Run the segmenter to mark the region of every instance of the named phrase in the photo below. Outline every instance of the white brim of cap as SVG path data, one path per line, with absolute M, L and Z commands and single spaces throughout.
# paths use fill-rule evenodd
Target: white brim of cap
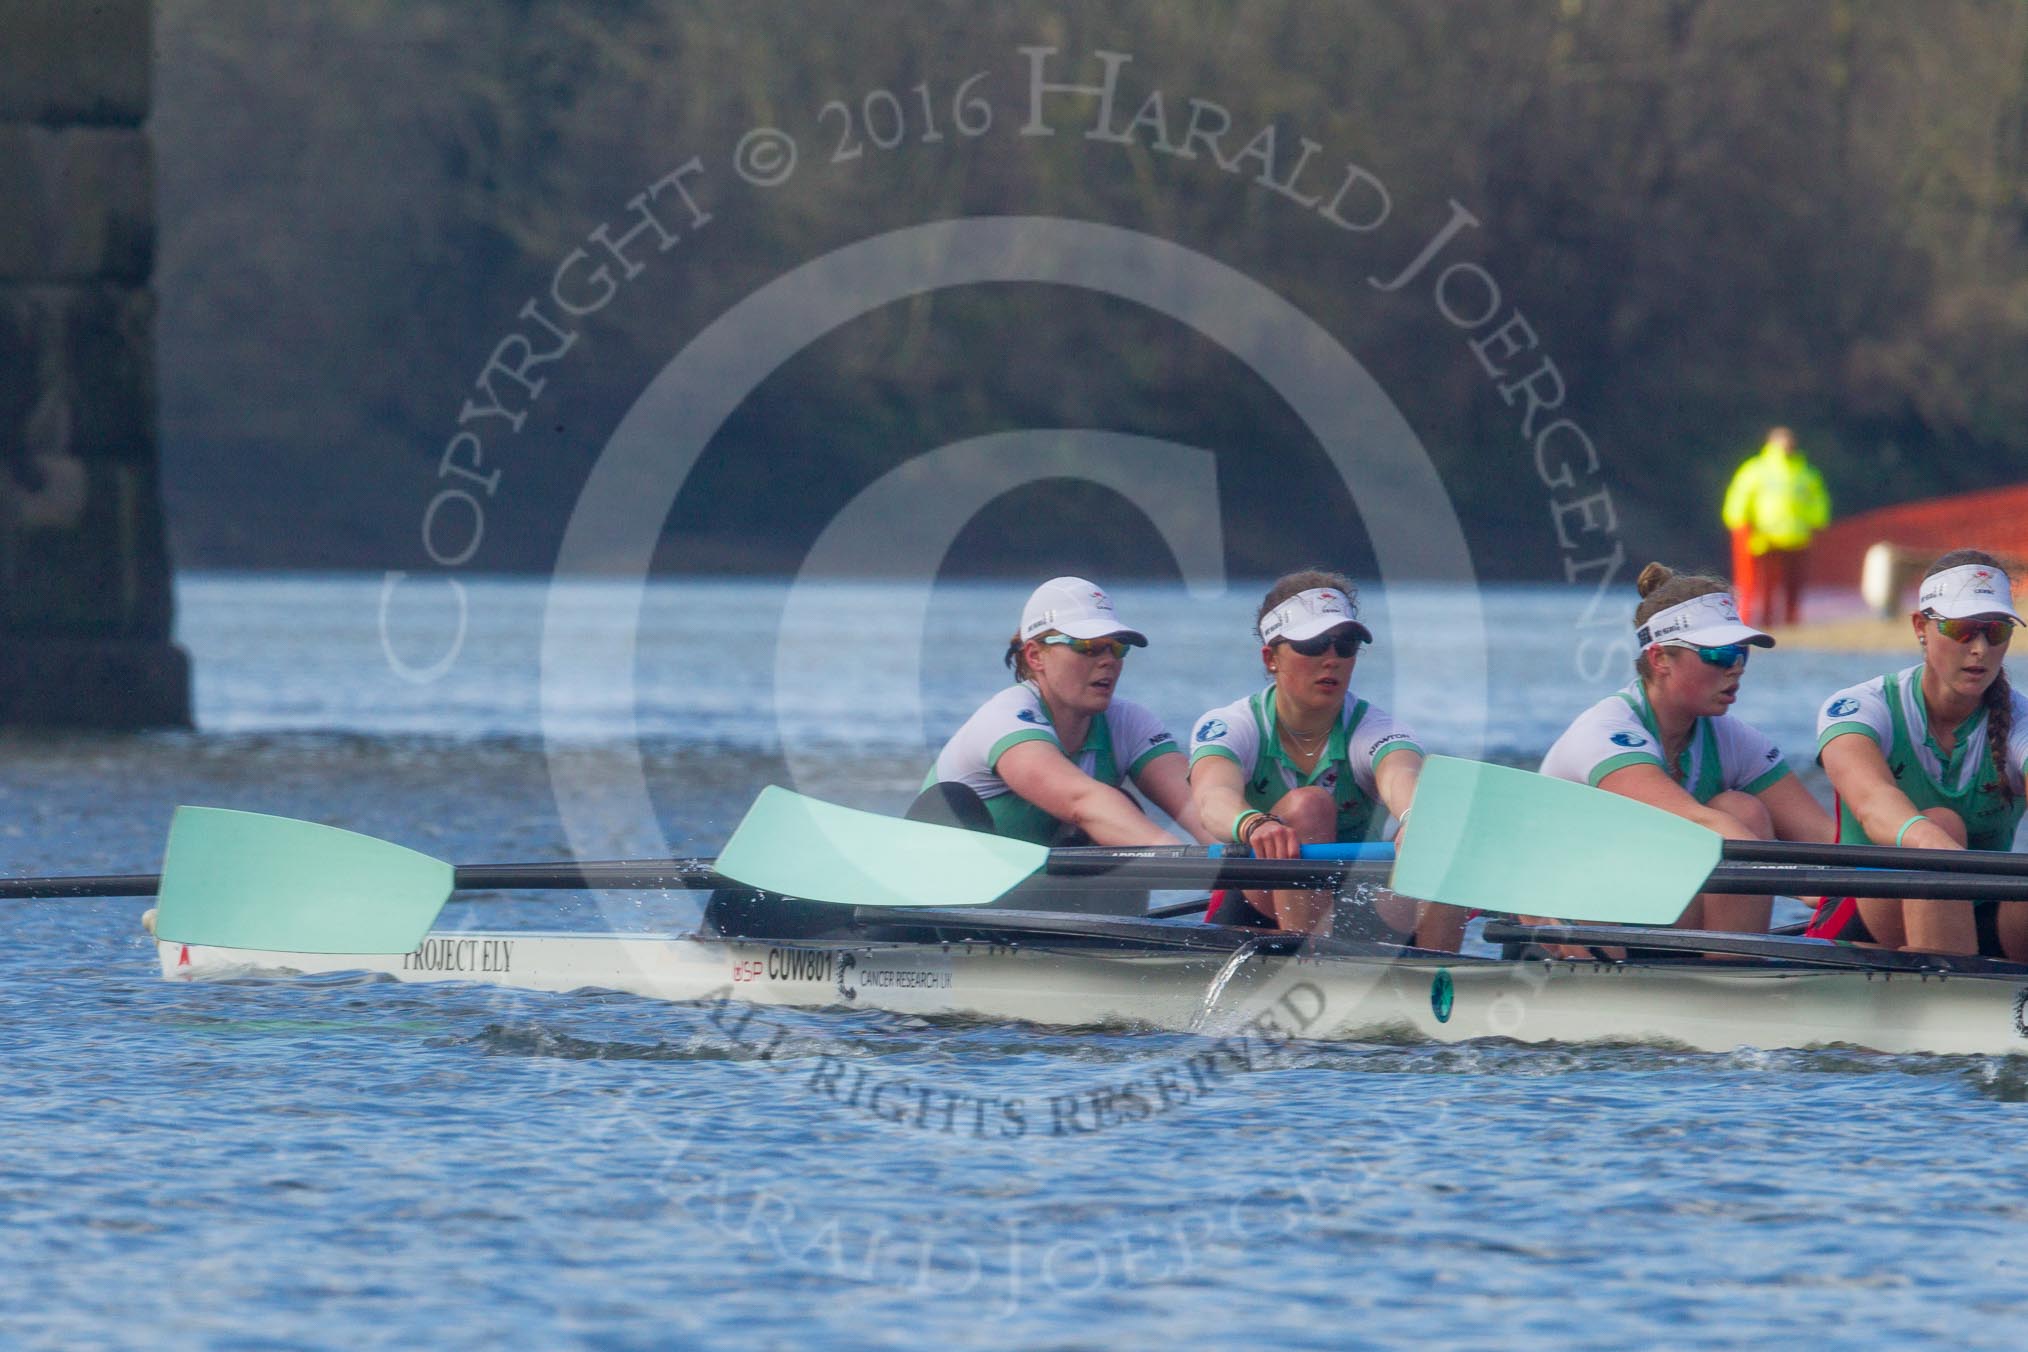
M 1110 637 L 1117 638 L 1132 646 L 1145 647 L 1149 645 L 1146 636 L 1140 632 L 1118 626 L 1117 622 L 1109 623 L 1101 618 L 1081 621 L 1071 621 L 1054 626 L 1055 631 L 1076 639 L 1087 640 Z
M 1664 641 L 1663 646 L 1708 647 L 1719 647 L 1742 643 L 1771 648 L 1777 641 L 1770 635 L 1740 623 L 1714 625 L 1696 631 L 1674 634 Z
M 1325 613 L 1306 617 L 1278 633 L 1275 639 L 1302 641 L 1343 628 L 1351 628 L 1365 644 L 1373 642 L 1372 632 L 1360 622 L 1349 619 L 1341 614 Z
M 1933 604 L 1927 608 L 1929 613 L 1945 619 L 1989 619 L 2008 618 L 2018 625 L 2027 622 L 2009 605 L 1996 608 L 1988 604 L 1965 609 L 1955 613 L 1943 606 Z

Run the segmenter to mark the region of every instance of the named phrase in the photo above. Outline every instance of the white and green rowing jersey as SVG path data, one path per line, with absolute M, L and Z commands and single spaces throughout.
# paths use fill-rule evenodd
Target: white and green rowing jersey
M 1191 755 L 1192 766 L 1211 755 L 1237 762 L 1246 779 L 1244 793 L 1248 806 L 1266 812 L 1292 789 L 1313 785 L 1329 791 L 1337 805 L 1337 841 L 1378 839 L 1389 815 L 1377 796 L 1375 769 L 1384 756 L 1406 749 L 1423 754 L 1411 731 L 1393 716 L 1348 693 L 1339 718 L 1313 770 L 1306 774 L 1286 756 L 1279 740 L 1274 683 L 1262 691 L 1205 713 L 1195 725 Z
M 1674 766 L 1664 764 L 1662 739 L 1641 681 L 1637 680 L 1582 712 L 1546 754 L 1539 770 L 1545 775 L 1597 787 L 1610 774 L 1633 765 L 1647 764 L 1661 768 L 1702 805 L 1728 789 L 1759 794 L 1792 772 L 1777 744 L 1750 725 L 1732 716 L 1698 718 Z
M 1010 748 L 1026 741 L 1045 741 L 1063 752 L 1047 706 L 1034 683 L 1023 681 L 995 695 L 977 710 L 946 743 L 924 781 L 924 788 L 939 782 L 959 782 L 976 792 L 993 818 L 996 834 L 1043 844 L 1050 844 L 1060 825 L 1056 818 L 1014 793 L 997 772 L 998 761 Z M 1105 713 L 1093 717 L 1082 747 L 1065 755 L 1087 775 L 1114 788 L 1162 755 L 1178 753 L 1181 749 L 1156 714 L 1130 701 L 1114 698 Z
M 2006 756 L 2007 782 L 2003 785 L 1991 759 L 1987 710 L 1982 707 L 1958 727 L 1953 751 L 1945 756 L 1932 735 L 1920 684 L 1923 667 L 1919 664 L 1837 692 L 1821 707 L 1818 722 L 1818 755 L 1835 738 L 1850 734 L 1869 736 L 1881 749 L 1896 782 L 1918 810 L 1948 806 L 1965 820 L 1971 849 L 2009 850 L 2024 808 L 2024 775 L 2028 775 L 2028 695 L 2011 692 L 2012 726 Z M 1841 798 L 1839 839 L 1846 843 L 1894 844 L 1893 840 L 1872 842 Z

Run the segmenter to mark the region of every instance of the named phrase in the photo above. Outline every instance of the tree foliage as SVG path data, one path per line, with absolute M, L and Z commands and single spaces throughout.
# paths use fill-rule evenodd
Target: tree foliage
M 1432 452 L 1487 572 L 1531 575 L 1556 567 L 1551 524 L 1510 407 L 1426 292 L 1380 295 L 1367 278 L 1404 260 L 1458 202 L 1482 222 L 1456 248 L 1495 277 L 1568 381 L 1568 407 L 1599 443 L 1632 550 L 1697 561 L 1718 556 L 1717 497 L 1731 469 L 1774 421 L 1795 425 L 1843 510 L 2028 477 L 2027 9 L 2010 3 L 1764 5 L 1728 0 L 1524 4 L 1133 0 L 1101 10 L 1033 5 L 699 3 L 164 0 L 157 38 L 165 439 L 175 536 L 186 562 L 406 565 L 418 553 L 414 522 L 475 374 L 522 304 L 590 230 L 691 154 L 704 156 L 713 220 L 585 327 L 585 347 L 499 461 L 505 471 L 484 563 L 544 567 L 585 469 L 647 377 L 740 298 L 824 251 L 928 219 L 1023 213 L 1102 221 L 1187 244 L 1269 285 L 1327 328 L 1375 374 Z M 1037 288 L 984 288 L 899 303 L 812 344 L 725 427 L 677 509 L 668 561 L 682 567 L 783 567 L 852 491 L 901 461 L 959 437 L 1028 426 L 1104 426 L 1216 449 L 1235 566 L 1272 571 L 1296 556 L 1353 557 L 1344 502 L 1301 423 L 1221 351 L 1127 305 Z M 1075 135 L 1025 139 L 1027 45 L 1058 48 L 1061 72 L 1091 78 L 1100 50 L 1126 52 L 1121 119 L 1157 88 L 1178 125 L 1190 97 L 1219 103 L 1242 133 L 1271 125 L 1287 150 L 1303 136 L 1382 179 L 1393 201 L 1387 230 L 1358 238 L 1216 164 Z M 1037 530 L 1062 541 L 1117 536 L 1118 566 L 1158 566 L 1114 500 L 1063 489 L 1025 493 L 967 535 L 964 565 L 1029 569 Z M 913 118 L 918 83 L 944 118 L 957 83 L 984 69 L 995 131 L 828 163 L 840 120 L 818 110 L 885 88 Z M 764 194 L 726 171 L 737 137 L 758 124 L 793 130 L 804 154 L 794 181 Z M 246 464 L 260 465 L 259 506 L 245 494 Z

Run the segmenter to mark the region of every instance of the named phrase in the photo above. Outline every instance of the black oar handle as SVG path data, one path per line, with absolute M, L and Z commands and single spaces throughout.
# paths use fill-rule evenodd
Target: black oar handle
M 645 861 L 600 861 L 460 866 L 453 871 L 455 890 L 694 890 L 739 885 L 716 874 L 710 859 L 676 859 Z M 152 875 L 82 875 L 0 878 L 0 899 L 34 899 L 148 897 L 159 893 L 160 876 Z
M 23 899 L 141 897 L 155 896 L 159 889 L 159 875 L 101 875 L 97 876 L 77 876 L 0 878 L 0 899 Z
M 2028 878 L 1989 877 L 1969 872 L 1942 872 L 1925 869 L 1829 868 L 1797 869 L 1789 866 L 1721 865 L 1708 877 L 1703 891 L 1751 895 L 1773 893 L 1880 898 L 1918 898 L 1938 900 L 2028 901 Z M 1950 859 L 1965 855 L 1945 854 Z
M 1127 855 L 1116 853 L 1088 856 L 1052 853 L 1043 872 L 1050 886 L 1083 887 L 1143 886 L 1156 888 L 1189 887 L 1326 888 L 1348 883 L 1386 883 L 1393 867 L 1389 861 L 1347 861 L 1194 856 L 1177 854 Z
M 461 891 L 506 890 L 693 890 L 740 886 L 716 873 L 711 859 L 671 859 L 634 861 L 598 861 L 467 865 L 454 869 L 454 888 Z
M 1725 841 L 1722 853 L 1727 862 L 1799 865 L 1803 866 L 1892 869 L 2020 877 L 2028 885 L 2028 854 L 1996 851 L 1957 851 L 1862 845 L 1826 845 L 1798 842 L 1766 841 Z

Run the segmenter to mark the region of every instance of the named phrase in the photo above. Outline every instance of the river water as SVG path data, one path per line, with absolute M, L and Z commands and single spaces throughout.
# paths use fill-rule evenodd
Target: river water
M 2019 1347 L 2028 1322 L 2028 1073 L 2015 1060 L 1615 1048 L 1300 1046 L 1158 1112 L 1064 1110 L 1062 1100 L 1201 1050 L 1191 1038 L 1131 1032 L 1076 1033 L 860 1013 L 782 1016 L 776 1054 L 755 1058 L 722 1012 L 594 993 L 560 996 L 340 978 L 187 985 L 161 982 L 136 901 L 8 903 L 0 1215 L 15 1256 L 0 1271 L 6 1342 L 20 1346 L 481 1346 L 1289 1345 L 1717 1346 L 1789 1337 L 1855 1347 L 1947 1336 L 1959 1346 Z M 637 598 L 614 583 L 473 582 L 456 656 L 432 682 L 403 678 L 451 652 L 457 616 L 404 605 L 383 625 L 380 579 L 193 576 L 179 584 L 180 635 L 197 662 L 199 731 L 180 735 L 0 737 L 0 841 L 9 873 L 152 871 L 171 807 L 190 801 L 317 818 L 466 862 L 551 858 L 654 838 L 678 853 L 712 853 L 760 787 L 783 781 L 876 809 L 904 803 L 932 745 L 1005 678 L 997 660 L 1024 589 L 967 582 L 921 598 L 884 584 L 668 583 Z M 1359 687 L 1412 719 L 1430 748 L 1531 764 L 1573 713 L 1618 683 L 1589 668 L 1582 593 L 1545 586 L 1368 598 L 1383 642 L 1360 663 Z M 1115 589 L 1122 613 L 1156 641 L 1130 658 L 1123 691 L 1183 727 L 1254 683 L 1250 588 L 1210 597 L 1130 584 Z M 1816 697 L 1883 668 L 1881 656 L 1780 652 L 1756 656 L 1738 713 L 1775 735 L 1806 774 Z M 553 894 L 452 907 L 451 926 L 657 930 L 688 921 L 690 898 Z M 840 1065 L 1028 1112 L 1019 1137 L 872 1116 L 836 1092 Z M 638 639 L 631 682 L 540 663 L 545 622 L 567 647 L 622 625 Z M 599 808 L 604 772 L 622 789 L 639 763 L 647 813 L 616 787 L 609 831 Z

